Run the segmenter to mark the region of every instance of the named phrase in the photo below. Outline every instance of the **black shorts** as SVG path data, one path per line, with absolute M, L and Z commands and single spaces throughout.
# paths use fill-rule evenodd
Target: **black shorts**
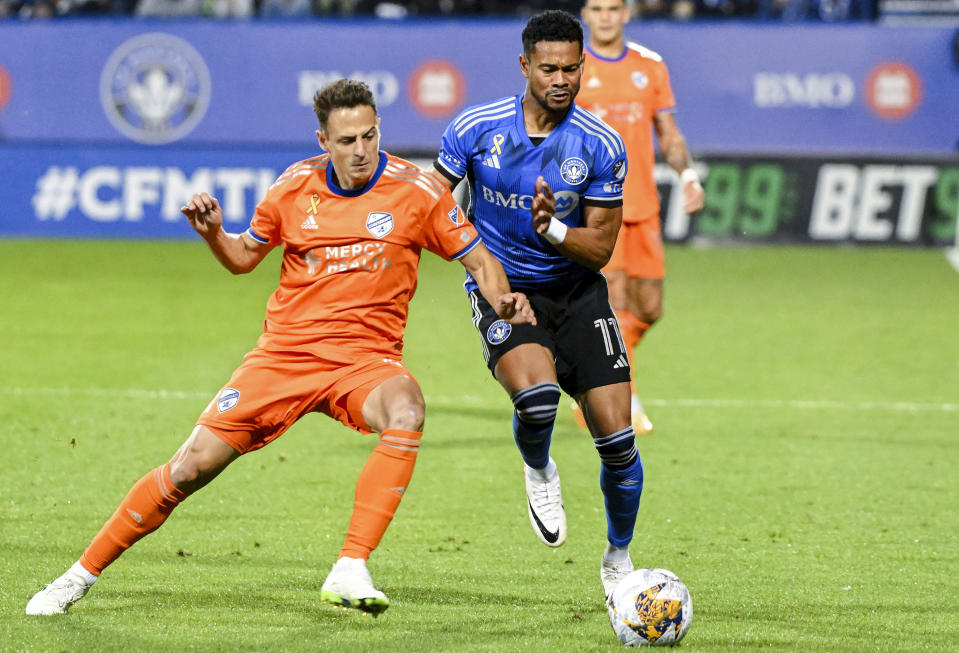
M 567 289 L 524 290 L 536 315 L 538 325 L 523 324 L 511 325 L 499 317 L 477 289 L 469 293 L 473 314 L 473 323 L 480 335 L 488 368 L 493 372 L 500 357 L 515 347 L 527 343 L 538 343 L 553 352 L 559 386 L 568 394 L 574 395 L 596 387 L 630 381 L 630 370 L 627 354 L 615 315 L 609 303 L 605 277 L 598 274 L 587 277 Z

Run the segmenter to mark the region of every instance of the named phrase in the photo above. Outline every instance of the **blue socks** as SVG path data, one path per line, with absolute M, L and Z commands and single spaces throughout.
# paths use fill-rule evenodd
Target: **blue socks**
M 632 538 L 643 487 L 644 475 L 642 461 L 635 446 L 635 437 L 632 427 L 610 435 L 595 439 L 594 443 L 602 461 L 600 480 L 600 486 L 604 495 L 608 530 L 607 534 L 608 540 L 613 546 L 622 547 L 628 545 Z
M 554 383 L 541 383 L 521 390 L 510 396 L 515 408 L 513 420 L 514 439 L 525 463 L 535 469 L 543 469 L 548 465 L 551 436 L 561 395 L 559 386 Z

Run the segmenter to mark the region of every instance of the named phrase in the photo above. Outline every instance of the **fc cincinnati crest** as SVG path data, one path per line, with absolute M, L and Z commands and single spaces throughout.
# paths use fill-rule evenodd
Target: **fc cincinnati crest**
M 511 333 L 512 328 L 510 324 L 504 320 L 497 320 L 487 330 L 486 338 L 491 344 L 496 345 L 500 344 L 507 340 Z
M 648 79 L 647 75 L 643 73 L 638 71 L 632 72 L 630 77 L 633 84 L 639 89 L 644 89 L 648 84 Z
M 588 167 L 584 161 L 577 157 L 571 157 L 562 162 L 560 169 L 562 178 L 568 183 L 572 185 L 577 185 L 581 183 L 585 180 L 588 173 Z
M 238 402 L 241 393 L 235 389 L 227 387 L 222 391 L 216 401 L 218 412 L 221 413 L 235 406 Z
M 366 221 L 366 226 L 369 232 L 376 238 L 382 238 L 391 232 L 394 227 L 394 221 L 393 217 L 390 213 L 378 212 L 372 212 L 368 214 Z
M 452 223 L 457 226 L 461 226 L 465 221 L 465 217 L 462 212 L 458 206 L 456 206 L 448 212 L 448 216 Z
M 189 43 L 172 35 L 160 33 L 149 33 L 130 38 L 112 53 L 101 72 L 100 85 L 101 104 L 109 120 L 118 131 L 132 140 L 147 144 L 161 144 L 175 141 L 183 137 L 196 127 L 205 114 L 209 104 L 211 92 L 210 74 L 204 60 Z

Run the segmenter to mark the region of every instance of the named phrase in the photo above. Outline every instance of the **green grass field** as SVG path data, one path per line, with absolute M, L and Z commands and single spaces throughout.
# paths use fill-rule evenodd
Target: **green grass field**
M 510 436 L 510 402 L 486 371 L 461 288 L 461 268 L 426 253 L 407 334 L 406 361 L 428 396 L 427 427 L 415 477 L 395 521 L 369 564 L 375 580 L 393 605 L 379 620 L 319 604 L 319 588 L 339 549 L 350 513 L 354 480 L 374 442 L 321 415 L 309 415 L 270 447 L 241 459 L 107 570 L 88 596 L 63 618 L 27 618 L 23 609 L 29 597 L 73 563 L 134 481 L 169 457 L 190 432 L 194 419 L 255 341 L 280 260 L 272 254 L 252 276 L 233 277 L 220 268 L 200 242 L 166 243 L 0 241 L 0 285 L 5 346 L 0 354 L 0 572 L 0 651 L 613 651 L 621 649 L 608 626 L 597 570 L 605 536 L 596 451 L 562 406 L 551 449 L 561 471 L 570 532 L 567 544 L 556 551 L 540 545 L 526 519 L 520 461 Z M 696 614 L 682 650 L 959 651 L 959 278 L 937 250 L 670 247 L 666 315 L 640 348 L 638 379 L 657 431 L 639 439 L 647 480 L 631 557 L 638 566 L 669 567 L 687 583 Z

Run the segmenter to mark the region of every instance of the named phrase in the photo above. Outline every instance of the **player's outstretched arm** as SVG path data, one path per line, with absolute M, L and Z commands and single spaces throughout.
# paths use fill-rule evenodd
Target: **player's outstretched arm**
M 524 293 L 512 292 L 503 267 L 481 242 L 459 260 L 477 283 L 480 291 L 499 316 L 513 324 L 527 323 L 536 324 L 535 314 Z
M 680 175 L 684 200 L 684 211 L 689 214 L 702 209 L 704 202 L 704 191 L 701 185 L 699 177 L 692 165 L 692 161 L 683 135 L 679 128 L 674 116 L 671 112 L 660 112 L 654 116 L 654 125 L 665 161 Z
M 570 228 L 555 218 L 555 199 L 550 187 L 543 177 L 538 177 L 531 209 L 534 230 L 557 248 L 560 253 L 594 271 L 599 271 L 605 266 L 612 254 L 622 219 L 622 207 L 611 208 L 587 205 L 583 207 L 584 227 Z
M 273 247 L 268 244 L 260 243 L 243 234 L 231 234 L 222 229 L 222 210 L 217 200 L 206 193 L 200 193 L 194 195 L 186 205 L 181 207 L 181 211 L 187 218 L 194 229 L 207 243 L 213 253 L 225 268 L 234 274 L 240 274 L 252 271 Z

